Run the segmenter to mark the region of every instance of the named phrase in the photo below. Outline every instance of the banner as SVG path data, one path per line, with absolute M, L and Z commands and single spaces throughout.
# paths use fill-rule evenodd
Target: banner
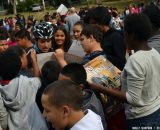
M 56 11 L 58 13 L 61 15 L 66 15 L 68 11 L 68 9 L 65 5 L 61 4 Z
M 37 58 L 38 64 L 40 68 L 41 69 L 44 64 L 48 61 L 52 60 L 57 61 L 57 60 L 53 52 L 48 52 L 50 53 L 45 53 L 37 54 Z M 76 56 L 72 54 L 66 52 L 64 56 L 64 60 L 65 59 L 67 63 L 73 63 L 71 62 L 81 63 L 82 62 L 82 58 L 78 56 Z

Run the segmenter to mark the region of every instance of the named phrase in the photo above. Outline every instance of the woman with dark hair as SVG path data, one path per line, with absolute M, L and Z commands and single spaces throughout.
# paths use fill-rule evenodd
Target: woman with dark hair
M 143 129 L 143 127 L 150 127 L 153 129 L 160 124 L 160 91 L 159 87 L 160 81 L 159 79 L 160 75 L 160 68 L 159 70 L 160 62 L 160 55 L 154 48 L 150 48 L 147 43 L 147 41 L 150 37 L 151 33 L 151 24 L 148 18 L 148 17 L 143 14 L 132 14 L 127 16 L 124 22 L 124 33 L 127 49 L 133 50 L 134 52 L 129 58 L 121 74 L 121 83 L 122 91 L 112 89 L 111 87 L 107 86 L 108 87 L 104 87 L 97 85 L 93 85 L 92 83 L 92 88 L 99 90 L 101 92 L 109 94 L 114 96 L 126 102 L 125 107 L 125 112 L 127 120 L 127 124 L 128 130 L 132 130 L 134 127 L 138 128 Z
M 75 55 L 82 57 L 85 56 L 85 53 L 82 47 L 81 40 L 80 42 L 81 34 L 81 33 L 84 27 L 84 23 L 81 21 L 79 21 L 75 23 L 73 27 L 73 33 L 74 39 L 72 39 L 72 43 L 71 47 L 70 47 L 68 52 Z
M 61 49 L 65 51 L 63 52 L 67 52 L 71 45 L 70 37 L 67 31 L 64 27 L 59 26 L 59 28 L 58 26 L 55 30 L 55 32 L 53 40 L 53 45 L 52 43 L 53 47 L 54 50 L 62 48 Z

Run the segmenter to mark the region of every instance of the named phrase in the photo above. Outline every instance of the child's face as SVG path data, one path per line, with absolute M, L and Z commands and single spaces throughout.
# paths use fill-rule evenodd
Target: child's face
M 82 30 L 82 27 L 79 25 L 74 25 L 73 30 L 74 35 L 75 39 L 78 39 L 76 40 L 80 39 L 81 34 Z
M 42 103 L 43 109 L 44 107 L 43 115 L 46 119 L 46 120 L 52 124 L 52 127 L 58 130 L 64 129 L 67 125 L 66 126 L 67 122 L 66 118 L 67 118 L 63 109 L 64 108 L 58 108 L 53 105 L 49 102 L 48 95 L 43 94 L 42 97 L 41 101 Z
M 52 19 L 51 22 L 54 26 L 55 25 L 57 24 L 57 20 L 56 19 Z
M 65 34 L 62 30 L 57 30 L 55 33 L 55 41 L 58 47 L 59 46 L 63 46 L 65 41 L 65 37 L 66 39 Z
M 38 47 L 41 51 L 45 53 L 46 52 L 48 52 L 51 47 L 51 39 L 38 39 Z
M 91 49 L 91 44 L 92 46 L 91 41 L 91 39 L 86 37 L 85 35 L 82 35 L 80 39 L 82 46 L 83 50 L 85 51 L 83 52 L 90 53 Z
M 0 40 L 0 52 L 1 52 L 5 51 L 8 47 L 8 45 L 7 40 Z
M 16 38 L 16 41 L 18 45 L 24 48 L 25 48 L 26 43 L 26 39 L 24 38 Z
M 15 28 L 16 31 L 19 31 L 20 30 L 20 26 L 18 25 L 16 25 Z

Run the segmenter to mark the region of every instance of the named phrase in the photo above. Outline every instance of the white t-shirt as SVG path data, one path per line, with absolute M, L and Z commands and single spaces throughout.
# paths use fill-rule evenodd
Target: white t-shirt
M 92 111 L 88 109 L 87 112 L 87 114 L 79 121 L 69 130 L 104 130 L 101 120 L 101 117 Z
M 152 50 L 148 51 L 138 51 L 132 55 L 131 55 L 126 64 L 123 70 L 121 75 L 122 87 L 122 91 L 126 92 L 126 97 L 129 104 L 125 104 L 125 108 L 126 118 L 129 119 L 133 119 L 143 117 L 149 115 L 153 113 L 160 108 L 160 55 L 156 50 L 152 48 Z

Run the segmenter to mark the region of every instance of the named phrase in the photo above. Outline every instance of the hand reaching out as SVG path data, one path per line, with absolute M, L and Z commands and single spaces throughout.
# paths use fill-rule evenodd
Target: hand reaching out
M 56 52 L 54 54 L 58 62 L 62 68 L 66 65 L 67 65 L 67 63 L 64 58 L 64 51 L 62 49 L 58 49 L 54 51 Z
M 56 49 L 54 54 L 55 54 L 56 57 L 58 61 L 63 60 L 64 60 L 64 51 L 61 49 Z
M 40 71 L 37 61 L 37 57 L 36 53 L 34 49 L 31 49 L 31 58 L 32 64 L 34 75 L 35 77 L 39 77 L 40 75 Z
M 32 62 L 36 62 L 37 61 L 37 57 L 36 53 L 34 49 L 31 49 L 31 58 Z

